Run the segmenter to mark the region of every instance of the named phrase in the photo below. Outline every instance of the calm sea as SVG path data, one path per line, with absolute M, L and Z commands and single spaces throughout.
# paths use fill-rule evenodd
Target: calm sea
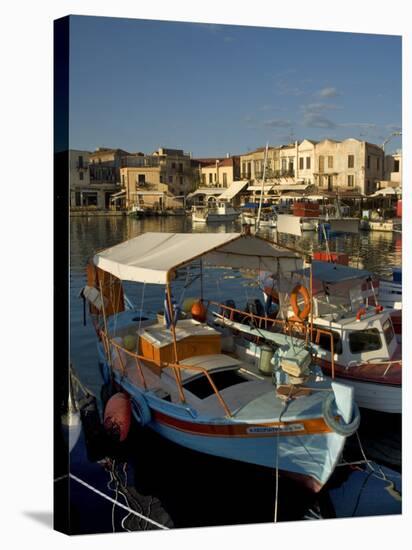
M 205 456 L 183 449 L 159 439 L 152 434 L 138 430 L 122 449 L 105 449 L 94 452 L 92 440 L 84 432 L 71 455 L 71 468 L 78 476 L 113 498 L 169 526 L 182 527 L 234 524 L 273 521 L 275 482 L 273 472 L 247 465 Z M 215 226 L 194 224 L 186 217 L 147 218 L 142 220 L 116 216 L 92 217 L 70 217 L 70 359 L 84 384 L 100 399 L 102 381 L 98 367 L 95 334 L 89 321 L 83 326 L 83 304 L 78 294 L 85 283 L 85 267 L 88 260 L 96 251 L 113 245 L 148 231 L 173 232 L 236 232 L 241 230 L 239 222 Z M 279 488 L 279 521 L 304 518 L 400 513 L 400 500 L 388 491 L 384 471 L 400 479 L 400 475 L 390 470 L 362 471 L 355 469 L 342 468 L 336 474 L 329 490 L 317 498 L 302 494 L 300 489 L 282 479 Z M 330 241 L 330 251 L 349 253 L 351 265 L 368 269 L 384 277 L 391 277 L 391 268 L 401 264 L 401 235 L 375 232 L 341 236 Z M 118 508 L 113 511 L 111 503 L 95 495 L 79 483 L 71 482 L 72 516 L 77 533 L 97 532 L 118 531 L 146 529 L 148 525 Z M 246 281 L 239 276 L 221 273 L 205 277 L 205 297 L 226 299 L 234 297 L 240 306 L 249 298 L 260 295 L 254 280 Z M 379 425 L 379 429 L 365 432 L 365 439 L 376 443 L 377 434 L 382 433 L 382 425 L 388 424 L 388 431 L 397 436 L 391 437 L 386 459 L 381 460 L 382 453 L 376 455 L 380 462 L 399 471 L 400 439 L 400 418 L 374 418 L 369 424 Z M 307 251 L 324 250 L 325 245 L 314 231 L 299 238 L 281 235 L 279 240 L 285 244 L 296 245 Z M 155 311 L 163 306 L 163 294 L 156 286 L 148 286 L 145 292 L 145 308 Z M 129 489 L 123 497 L 117 490 L 122 484 Z M 131 291 L 131 296 L 138 305 L 141 296 Z M 274 234 L 268 230 L 264 235 L 268 237 Z M 103 455 L 111 460 L 99 461 Z

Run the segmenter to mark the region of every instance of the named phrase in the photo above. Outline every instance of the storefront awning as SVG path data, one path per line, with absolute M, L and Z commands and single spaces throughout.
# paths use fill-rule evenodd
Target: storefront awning
M 234 198 L 237 194 L 245 188 L 248 183 L 247 181 L 238 181 L 232 183 L 229 188 L 228 188 L 217 198 L 224 200 L 230 200 Z

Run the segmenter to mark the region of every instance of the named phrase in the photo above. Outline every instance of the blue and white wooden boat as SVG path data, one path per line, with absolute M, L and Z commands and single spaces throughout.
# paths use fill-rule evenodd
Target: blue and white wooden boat
M 99 339 L 98 346 L 105 378 L 111 378 L 119 388 L 130 396 L 134 416 L 140 424 L 148 427 L 167 439 L 188 448 L 204 453 L 272 468 L 299 481 L 312 490 L 319 491 L 328 480 L 339 460 L 347 437 L 357 429 L 360 419 L 351 388 L 324 377 L 312 363 L 310 351 L 301 340 L 278 334 L 274 354 L 260 353 L 260 340 L 256 339 L 257 353 L 253 355 L 238 353 L 236 348 L 229 351 L 221 330 L 192 311 L 181 320 L 172 305 L 171 289 L 180 270 L 196 261 L 201 263 L 201 273 L 208 267 L 238 268 L 247 265 L 249 269 L 259 271 L 263 266 L 272 272 L 289 273 L 302 266 L 302 259 L 297 253 L 256 236 L 233 233 L 203 234 L 146 233 L 96 254 L 89 270 L 88 283 L 83 292 L 90 305 L 90 310 Z M 158 285 L 160 296 L 165 292 L 165 316 L 169 326 L 159 319 L 151 319 L 124 308 L 122 281 Z

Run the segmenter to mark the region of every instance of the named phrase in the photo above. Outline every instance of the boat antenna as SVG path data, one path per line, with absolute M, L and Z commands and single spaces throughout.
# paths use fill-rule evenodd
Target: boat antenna
M 260 221 L 262 205 L 264 192 L 264 186 L 266 175 L 266 170 L 268 151 L 268 141 L 266 144 L 264 160 L 263 174 L 262 181 L 261 192 L 258 211 L 258 215 L 256 221 L 256 233 L 259 229 Z

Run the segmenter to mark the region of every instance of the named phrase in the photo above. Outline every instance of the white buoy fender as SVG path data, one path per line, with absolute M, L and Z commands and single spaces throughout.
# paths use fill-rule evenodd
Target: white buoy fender
M 336 407 L 335 396 L 332 391 L 323 401 L 322 410 L 325 422 L 333 431 L 342 436 L 348 437 L 354 434 L 357 430 L 360 424 L 360 414 L 358 406 L 353 402 L 353 412 L 352 421 L 349 423 L 340 423 L 335 417 L 333 410 Z

